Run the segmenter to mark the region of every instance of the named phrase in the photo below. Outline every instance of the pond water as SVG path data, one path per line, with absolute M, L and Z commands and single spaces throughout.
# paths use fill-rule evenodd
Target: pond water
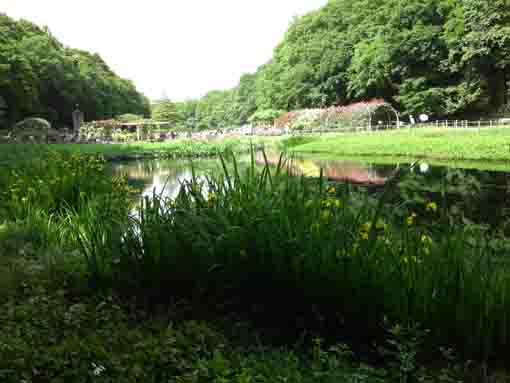
M 413 190 L 434 196 L 439 194 L 441 188 L 446 186 L 449 194 L 455 196 L 456 200 L 464 203 L 464 208 L 469 210 L 485 222 L 499 222 L 510 210 L 510 172 L 465 169 L 454 166 L 432 166 L 424 162 L 417 162 L 401 186 L 403 196 L 412 194 Z M 110 165 L 112 174 L 126 176 L 131 184 L 140 189 L 142 196 L 151 196 L 154 192 L 173 198 L 178 194 L 181 182 L 191 180 L 194 172 L 197 176 L 202 177 L 221 168 L 218 159 L 186 160 L 145 160 L 118 162 Z M 294 174 L 302 174 L 309 177 L 319 177 L 322 168 L 323 176 L 332 181 L 347 182 L 365 187 L 370 191 L 382 190 L 386 182 L 401 169 L 409 169 L 409 162 L 381 164 L 338 158 L 323 158 L 312 156 L 298 156 L 291 161 Z M 275 166 L 278 162 L 279 154 L 267 154 L 267 161 Z M 250 156 L 240 156 L 238 159 L 241 165 L 250 163 Z M 264 164 L 262 155 L 257 155 L 257 163 Z

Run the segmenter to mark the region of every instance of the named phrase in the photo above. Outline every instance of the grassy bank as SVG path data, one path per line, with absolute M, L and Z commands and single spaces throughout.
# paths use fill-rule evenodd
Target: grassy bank
M 215 156 L 220 153 L 231 152 L 248 152 L 251 144 L 256 145 L 272 145 L 276 140 L 269 138 L 256 138 L 228 138 L 215 141 L 189 140 L 178 140 L 160 143 L 151 143 L 147 142 L 120 144 L 62 144 L 40 145 L 12 144 L 0 144 L 0 163 L 11 160 L 17 160 L 21 157 L 18 153 L 23 152 L 28 157 L 37 156 L 40 151 L 49 148 L 54 151 L 101 155 L 108 160 L 117 160 L 143 158 L 195 158 Z
M 305 138 L 303 144 L 297 140 L 292 147 L 294 151 L 305 153 L 325 153 L 341 156 L 383 156 L 421 158 L 446 160 L 508 161 L 510 157 L 510 128 L 482 129 L 479 133 L 477 130 L 424 128 L 411 130 L 406 129 L 360 134 L 349 134 L 330 137 L 326 136 L 322 137 Z

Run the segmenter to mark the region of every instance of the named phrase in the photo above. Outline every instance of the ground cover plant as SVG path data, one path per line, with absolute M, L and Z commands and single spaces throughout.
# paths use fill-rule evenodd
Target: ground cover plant
M 479 131 L 475 129 L 449 129 L 439 128 L 411 129 L 404 129 L 363 134 L 348 134 L 337 136 L 316 137 L 316 141 L 294 147 L 295 151 L 306 153 L 327 153 L 332 155 L 361 156 L 384 156 L 439 159 L 460 160 L 507 161 L 510 157 L 510 129 L 506 128 L 483 129 Z
M 17 257 L 16 264 L 23 270 L 22 281 L 0 297 L 0 380 L 5 383 L 32 382 L 110 382 L 122 383 L 139 382 L 268 382 L 362 382 L 381 383 L 417 379 L 424 382 L 457 382 L 462 379 L 463 367 L 454 361 L 448 353 L 442 368 L 431 371 L 419 366 L 415 354 L 419 352 L 421 338 L 408 329 L 395 327 L 389 331 L 384 350 L 387 365 L 378 367 L 359 361 L 345 344 L 328 345 L 319 338 L 282 347 L 273 345 L 260 337 L 256 329 L 244 322 L 228 320 L 205 321 L 191 318 L 185 305 L 169 306 L 166 311 L 155 314 L 134 306 L 112 294 L 82 289 L 78 296 L 73 281 L 82 280 L 85 276 L 67 266 L 49 277 L 45 270 L 27 271 L 34 260 Z M 4 262 L 0 262 L 0 272 L 4 273 Z

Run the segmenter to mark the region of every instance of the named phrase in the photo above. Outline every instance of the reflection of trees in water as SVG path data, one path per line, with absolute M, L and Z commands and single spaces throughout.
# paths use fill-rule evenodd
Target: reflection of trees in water
M 136 161 L 125 163 L 115 164 L 113 171 L 114 175 L 123 176 L 134 179 L 142 179 L 151 180 L 154 175 L 167 175 L 172 176 L 177 174 L 181 170 L 189 167 L 189 163 L 173 161 L 149 161 L 143 160 L 141 161 Z
M 346 181 L 363 184 L 384 184 L 388 177 L 381 176 L 377 167 L 367 164 L 345 161 L 319 161 L 318 165 L 324 169 L 324 175 L 328 178 L 337 181 Z
M 289 163 L 291 170 L 294 174 L 312 177 L 319 177 L 321 168 L 323 170 L 323 174 L 326 178 L 337 181 L 345 181 L 363 184 L 384 184 L 388 177 L 394 174 L 395 170 L 395 166 L 375 166 L 358 162 L 339 160 L 321 160 L 297 158 L 291 160 Z M 270 165 L 277 165 L 279 161 L 279 155 L 275 154 L 267 154 L 267 159 Z M 259 153 L 256 158 L 257 164 L 264 164 L 264 159 L 263 155 Z
M 176 197 L 180 189 L 182 183 L 191 181 L 193 177 L 192 166 L 191 161 L 161 160 L 141 160 L 115 164 L 112 169 L 112 175 L 126 177 L 129 183 L 141 190 L 141 196 L 152 196 L 154 192 L 163 196 L 172 198 Z M 195 173 L 200 181 L 204 181 L 205 178 L 199 176 L 216 163 L 213 161 L 197 161 L 192 163 L 195 168 Z
M 125 163 L 116 164 L 113 169 L 113 175 L 127 177 L 130 183 L 139 186 L 142 191 L 142 196 L 150 196 L 155 192 L 159 194 L 163 192 L 163 196 L 175 197 L 180 189 L 181 182 L 192 180 L 192 174 L 190 162 L 182 161 L 152 161 L 142 160 Z
M 415 170 L 398 184 L 402 197 L 408 200 L 412 200 L 419 196 L 426 200 L 445 201 L 449 208 L 456 207 L 455 211 L 472 221 L 478 223 L 490 224 L 494 227 L 498 227 L 509 217 L 510 207 L 510 177 L 509 173 L 477 170 L 471 170 L 440 167 L 431 167 L 429 171 L 424 175 Z
M 441 187 L 446 183 L 449 202 L 461 206 L 461 210 L 478 222 L 501 222 L 510 211 L 510 173 L 452 169 L 442 167 L 427 167 L 425 174 L 417 165 L 404 180 L 409 180 L 409 192 L 412 190 L 427 199 L 439 200 Z M 112 169 L 112 175 L 126 176 L 131 184 L 142 190 L 142 195 L 151 196 L 154 190 L 158 193 L 164 190 L 164 196 L 176 197 L 182 182 L 192 180 L 191 165 L 189 161 L 162 160 L 164 161 L 144 160 L 116 164 Z M 408 165 L 374 165 L 353 161 L 298 158 L 288 161 L 293 174 L 319 177 L 321 167 L 326 178 L 337 181 L 344 181 L 362 184 L 382 185 L 399 169 Z M 199 175 L 210 172 L 219 163 L 212 161 L 195 161 L 194 165 Z M 276 166 L 280 158 L 279 153 L 267 153 L 267 159 L 270 165 Z M 260 165 L 264 165 L 264 158 L 261 152 L 256 154 L 256 162 Z

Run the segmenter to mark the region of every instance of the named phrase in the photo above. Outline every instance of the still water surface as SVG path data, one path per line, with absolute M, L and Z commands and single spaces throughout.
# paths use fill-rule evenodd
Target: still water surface
M 490 221 L 496 217 L 502 217 L 510 208 L 510 172 L 463 169 L 445 166 L 431 166 L 423 162 L 418 162 L 411 171 L 419 181 L 417 187 L 427 190 L 442 183 L 451 184 L 455 183 L 468 191 L 477 195 L 476 211 L 483 221 Z M 218 159 L 207 159 L 193 160 L 193 164 L 188 160 L 145 160 L 140 160 L 112 163 L 110 171 L 115 175 L 121 175 L 127 177 L 130 183 L 141 190 L 141 196 L 151 196 L 154 192 L 173 198 L 177 196 L 181 183 L 192 179 L 194 171 L 197 176 L 202 177 L 220 169 L 220 163 Z M 409 167 L 409 163 L 378 164 L 338 158 L 334 159 L 323 159 L 313 156 L 305 156 L 292 159 L 292 169 L 295 174 L 301 174 L 311 177 L 319 177 L 322 168 L 323 176 L 332 181 L 345 182 L 367 186 L 372 190 L 382 189 L 387 181 L 400 169 Z M 280 158 L 278 154 L 268 154 L 268 161 L 275 166 Z M 249 156 L 240 156 L 238 160 L 242 166 L 250 162 Z M 257 163 L 264 164 L 262 156 L 257 156 Z M 461 192 L 456 198 L 465 198 Z

